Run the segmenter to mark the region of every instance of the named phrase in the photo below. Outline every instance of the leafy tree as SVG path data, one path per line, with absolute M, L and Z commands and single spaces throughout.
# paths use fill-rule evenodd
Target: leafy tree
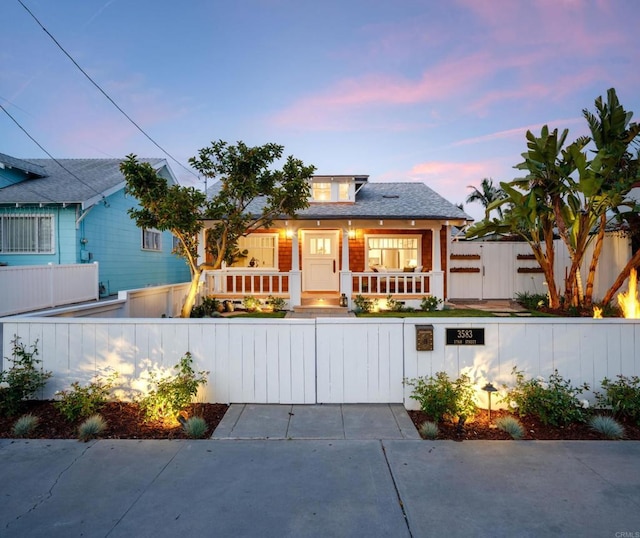
M 283 146 L 268 144 L 261 147 L 249 147 L 240 141 L 236 146 L 228 146 L 226 142 L 218 141 L 199 151 L 199 155 L 190 159 L 189 163 L 205 177 L 220 179 L 221 185 L 215 197 L 208 202 L 206 218 L 215 221 L 207 236 L 207 249 L 213 256 L 213 268 L 216 269 L 236 251 L 238 238 L 257 229 L 270 227 L 274 219 L 284 216 L 293 217 L 299 211 L 307 207 L 310 194 L 310 179 L 315 170 L 315 166 L 305 166 L 302 161 L 289 156 L 281 170 L 270 170 L 270 165 L 282 156 Z
M 213 199 L 208 199 L 205 193 L 193 187 L 170 185 L 148 163 L 138 162 L 136 155 L 128 155 L 120 167 L 126 181 L 126 190 L 138 200 L 141 207 L 129 209 L 129 213 L 139 227 L 171 231 L 179 241 L 176 253 L 184 257 L 191 274 L 191 285 L 181 311 L 181 317 L 188 318 L 194 305 L 202 270 L 219 268 L 226 254 L 235 249 L 239 237 L 261 227 L 269 227 L 276 217 L 293 217 L 298 210 L 307 206 L 310 192 L 309 180 L 315 169 L 290 156 L 281 170 L 271 170 L 270 166 L 282 156 L 283 146 L 272 144 L 250 148 L 240 141 L 236 146 L 229 146 L 226 142 L 218 141 L 199 151 L 199 157 L 190 159 L 191 164 L 205 176 L 220 179 L 221 187 Z M 214 221 L 213 233 L 209 236 L 214 262 L 211 266 L 198 259 L 199 238 L 206 221 Z M 257 210 L 249 212 L 249 204 L 259 201 Z
M 501 219 L 486 219 L 469 230 L 467 236 L 478 237 L 499 230 L 518 234 L 528 241 L 546 277 L 552 307 L 559 306 L 557 287 L 553 280 L 553 232 L 557 232 L 567 247 L 571 260 L 571 266 L 565 280 L 565 299 L 567 304 L 591 304 L 594 280 L 607 224 L 614 218 L 631 222 L 638 216 L 638 205 L 627 197 L 633 185 L 639 179 L 638 158 L 631 155 L 629 149 L 640 133 L 639 125 L 630 123 L 632 113 L 625 111 L 618 101 L 615 89 L 609 89 L 606 104 L 600 97 L 595 100 L 596 114 L 583 110 L 591 132 L 591 137 L 581 137 L 564 148 L 568 132 L 549 131 L 546 125 L 542 129 L 539 137 L 527 132 L 527 152 L 523 153 L 524 161 L 515 167 L 527 172 L 526 177 L 501 184 L 506 196 L 488 205 L 487 212 L 506 203 L 511 204 Z M 580 268 L 591 241 L 595 241 L 585 293 L 582 288 Z M 635 255 L 613 285 L 619 287 L 628 275 L 630 268 L 640 262 L 640 255 Z M 595 147 L 589 160 L 585 149 L 591 141 Z M 611 301 L 614 291 L 609 290 L 605 296 L 605 302 Z
M 488 218 L 490 212 L 488 208 L 492 203 L 505 197 L 503 189 L 493 184 L 493 179 L 489 178 L 484 178 L 481 182 L 480 189 L 471 185 L 467 187 L 474 190 L 466 197 L 466 203 L 470 203 L 479 202 L 485 209 L 485 216 Z M 503 215 L 502 207 L 497 205 L 496 210 L 500 219 Z

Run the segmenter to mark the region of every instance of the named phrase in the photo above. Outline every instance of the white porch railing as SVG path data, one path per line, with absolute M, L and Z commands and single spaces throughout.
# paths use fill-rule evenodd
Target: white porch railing
M 429 295 L 444 299 L 444 272 L 439 271 L 412 273 L 400 272 L 352 272 L 353 287 L 352 292 L 356 294 L 371 295 L 412 295 L 418 297 Z
M 275 270 L 248 269 L 221 269 L 205 271 L 205 293 L 209 295 L 260 295 L 289 296 L 289 273 Z

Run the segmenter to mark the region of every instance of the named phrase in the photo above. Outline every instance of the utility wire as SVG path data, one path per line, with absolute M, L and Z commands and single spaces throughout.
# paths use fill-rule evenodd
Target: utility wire
M 5 113 L 38 147 L 45 153 L 57 164 L 64 170 L 78 181 L 90 189 L 95 193 L 99 195 L 103 194 L 97 190 L 92 186 L 87 183 L 63 165 L 59 160 L 54 157 L 23 127 L 9 112 L 1 103 L 0 107 Z
M 99 92 L 103 94 L 105 98 L 115 106 L 117 110 L 125 116 L 129 121 L 133 125 L 151 142 L 166 155 L 187 172 L 200 179 L 194 172 L 181 163 L 166 150 L 161 146 L 134 121 L 101 87 L 76 61 L 44 26 L 31 10 L 21 0 L 17 0 L 20 4 L 31 16 L 41 28 L 87 79 L 97 88 Z

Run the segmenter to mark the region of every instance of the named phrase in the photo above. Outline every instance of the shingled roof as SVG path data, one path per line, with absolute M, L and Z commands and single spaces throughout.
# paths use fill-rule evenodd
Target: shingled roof
M 470 216 L 423 183 L 415 182 L 394 182 L 392 183 L 365 183 L 358 192 L 355 203 L 339 203 L 333 202 L 317 203 L 311 203 L 308 208 L 298 213 L 298 219 L 310 219 L 317 220 L 350 218 L 359 219 L 417 219 L 440 220 L 473 220 Z M 260 213 L 266 199 L 260 198 L 253 201 L 248 207 L 248 211 L 255 214 Z M 221 185 L 219 181 L 209 189 L 209 196 L 215 196 Z
M 125 180 L 119 168 L 123 159 L 17 159 L 0 153 L 0 162 L 13 168 L 19 169 L 26 173 L 27 178 L 17 183 L 0 188 L 0 203 L 23 204 L 77 203 L 84 204 L 94 199 L 109 195 L 124 187 Z M 157 169 L 167 162 L 159 157 L 149 159 L 138 159 L 142 162 L 147 162 Z

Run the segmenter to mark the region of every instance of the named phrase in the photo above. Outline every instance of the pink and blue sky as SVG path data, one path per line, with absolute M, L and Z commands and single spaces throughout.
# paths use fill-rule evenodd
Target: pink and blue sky
M 570 129 L 569 141 L 587 132 L 581 109 L 593 109 L 594 99 L 614 86 L 623 105 L 640 116 L 640 47 L 637 40 L 640 6 L 637 0 L 195 0 L 184 2 L 158 0 L 22 0 L 66 50 L 147 133 L 182 164 L 213 140 L 243 141 L 252 146 L 274 141 L 285 146 L 285 152 L 316 166 L 320 174 L 370 174 L 370 181 L 423 181 L 455 204 L 465 201 L 470 185 L 478 186 L 483 177 L 505 182 L 516 177 L 527 129 L 539 132 L 542 125 Z M 120 157 L 132 152 L 142 157 L 166 157 L 102 96 L 55 45 L 17 0 L 3 0 L 0 10 L 0 102 L 47 151 L 57 158 Z M 47 157 L 0 109 L 0 152 L 22 158 Z M 169 159 L 170 165 L 184 184 L 196 179 Z M 483 215 L 481 206 L 469 203 L 464 210 L 477 219 Z

